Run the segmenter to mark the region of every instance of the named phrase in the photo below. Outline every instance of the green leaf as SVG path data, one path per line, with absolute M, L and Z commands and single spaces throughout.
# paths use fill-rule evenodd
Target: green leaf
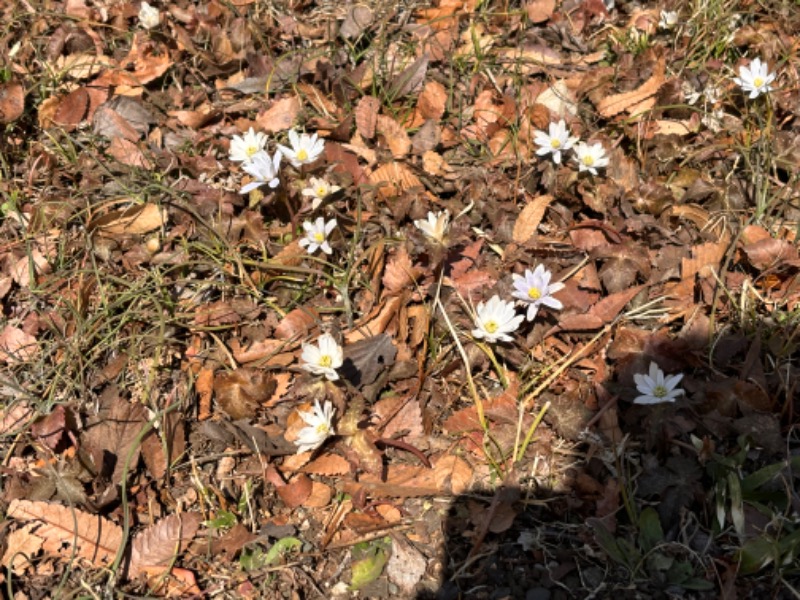
M 278 564 L 284 554 L 288 554 L 295 550 L 299 550 L 302 546 L 302 542 L 298 539 L 294 537 L 284 537 L 275 542 L 266 554 L 265 557 L 265 564 L 271 566 Z
M 760 570 L 776 560 L 780 554 L 777 543 L 770 538 L 762 536 L 747 541 L 742 547 L 738 553 L 738 557 L 740 565 L 740 573 L 744 575 L 754 573 Z
M 611 559 L 617 563 L 623 565 L 629 565 L 628 558 L 620 547 L 616 539 L 599 519 L 591 518 L 586 521 L 594 531 L 595 540 Z
M 355 591 L 377 579 L 381 574 L 388 559 L 388 550 L 390 543 L 378 541 L 369 544 L 367 548 L 360 544 L 353 549 L 353 556 L 361 555 L 363 557 L 353 562 L 352 567 L 352 575 L 350 589 Z
M 638 520 L 639 532 L 639 545 L 643 552 L 647 553 L 659 544 L 663 543 L 664 535 L 657 512 L 651 507 L 647 507 L 641 513 Z
M 218 530 L 221 529 L 227 529 L 234 526 L 237 521 L 236 515 L 229 511 L 222 511 L 217 514 L 216 518 L 206 521 L 206 526 L 212 529 Z

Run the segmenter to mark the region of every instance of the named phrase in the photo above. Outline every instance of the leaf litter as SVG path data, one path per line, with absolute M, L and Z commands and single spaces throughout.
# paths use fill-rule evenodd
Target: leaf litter
M 604 2 L 527 1 L 520 6 L 441 0 L 432 4 L 380 2 L 355 6 L 315 2 L 265 9 L 254 2 L 182 2 L 3 6 L 0 120 L 6 128 L 0 165 L 0 300 L 0 430 L 3 436 L 3 581 L 28 597 L 54 588 L 162 596 L 455 598 L 584 597 L 604 588 L 657 597 L 756 597 L 798 589 L 796 500 L 799 312 L 797 117 L 796 17 L 786 1 L 670 7 Z M 267 136 L 265 153 L 287 152 L 266 184 L 242 195 L 252 173 L 231 158 L 231 140 L 251 129 Z M 663 376 L 682 375 L 675 403 L 636 406 L 636 379 L 653 364 Z M 562 286 L 531 322 L 510 318 L 549 293 L 533 285 L 515 307 L 513 277 L 540 267 Z M 776 78 L 741 86 L 733 77 L 757 58 Z M 302 192 L 323 179 L 333 191 L 311 201 Z M 318 240 L 304 222 L 336 223 Z M 302 368 L 307 344 L 316 344 L 315 369 Z M 647 397 L 660 398 L 656 376 Z

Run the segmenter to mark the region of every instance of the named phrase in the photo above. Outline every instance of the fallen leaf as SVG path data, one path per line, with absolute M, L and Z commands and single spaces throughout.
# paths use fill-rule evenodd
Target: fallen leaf
M 214 381 L 214 391 L 218 405 L 227 414 L 234 420 L 253 418 L 263 403 L 269 400 L 277 385 L 275 379 L 269 372 L 248 368 L 241 368 L 230 372 L 223 372 L 216 375 Z
M 90 230 L 96 230 L 104 236 L 137 235 L 147 233 L 160 228 L 166 223 L 167 215 L 165 210 L 152 203 L 145 203 L 132 206 L 125 209 L 113 210 L 103 216 L 93 220 L 86 227 Z
M 534 198 L 527 203 L 520 213 L 514 225 L 512 237 L 515 242 L 520 243 L 524 243 L 534 235 L 548 207 L 554 199 L 551 195 L 542 195 Z
M 195 390 L 198 396 L 198 420 L 202 421 L 211 417 L 211 407 L 213 388 L 214 376 L 214 372 L 212 368 L 203 367 L 198 374 L 195 383 Z
M 525 9 L 528 17 L 532 23 L 536 24 L 545 22 L 552 17 L 555 7 L 555 0 L 531 0 L 525 4 Z
M 8 534 L 6 541 L 6 549 L 0 562 L 5 567 L 12 570 L 16 576 L 22 576 L 29 567 L 33 567 L 35 563 L 34 559 L 43 546 L 44 540 L 35 534 L 35 530 L 39 527 L 37 523 L 29 523 L 29 524 Z
M 413 267 L 413 263 L 405 246 L 400 246 L 389 258 L 386 265 L 383 276 L 382 281 L 386 294 L 391 295 L 398 295 L 411 288 L 415 282 L 419 274 L 420 269 Z
M 0 123 L 6 124 L 14 121 L 20 117 L 24 111 L 24 91 L 21 84 L 12 81 L 0 84 Z
M 404 128 L 389 116 L 382 115 L 378 115 L 376 121 L 376 132 L 383 137 L 392 154 L 393 158 L 398 159 L 405 157 L 411 149 L 411 142 Z
M 131 547 L 131 553 L 129 565 L 129 577 L 136 577 L 143 572 L 147 571 L 151 576 L 166 572 L 177 557 L 185 550 L 187 545 L 194 539 L 202 519 L 201 513 L 190 512 L 170 515 L 141 531 L 134 537 Z
M 274 333 L 275 337 L 280 340 L 294 340 L 306 338 L 311 330 L 316 326 L 319 316 L 313 308 L 309 307 L 301 307 L 294 309 L 284 316 Z
M 370 183 L 374 185 L 378 188 L 378 194 L 385 200 L 397 197 L 404 192 L 412 188 L 423 188 L 423 184 L 415 174 L 404 163 L 392 162 L 381 166 L 369 174 L 368 178 Z
M 10 325 L 6 325 L 0 333 L 0 362 L 5 362 L 9 364 L 16 364 L 32 360 L 38 354 L 39 348 L 35 337 L 17 327 Z
M 666 62 L 664 56 L 660 56 L 653 68 L 653 75 L 638 88 L 633 91 L 606 96 L 599 100 L 596 105 L 598 112 L 604 117 L 609 118 L 626 111 L 633 116 L 643 113 L 649 107 L 649 103 L 655 104 L 655 95 L 664 83 Z
M 43 548 L 46 553 L 72 560 L 73 557 L 79 557 L 98 567 L 106 567 L 113 563 L 117 553 L 123 542 L 123 533 L 121 528 L 105 518 L 91 514 L 75 508 L 52 503 L 13 499 L 5 516 L 21 521 L 37 521 L 42 524 L 35 532 L 43 541 Z
M 289 509 L 293 509 L 303 505 L 311 495 L 313 490 L 312 480 L 304 474 L 300 474 L 288 483 L 276 488 L 276 492 Z
M 446 110 L 447 92 L 444 86 L 440 83 L 436 81 L 428 81 L 425 84 L 417 102 L 417 108 L 423 118 L 437 121 L 442 118 Z
M 62 127 L 67 131 L 73 131 L 87 116 L 90 101 L 88 93 L 83 86 L 74 90 L 59 100 L 58 106 L 53 119 L 54 123 Z
M 372 96 L 364 96 L 359 101 L 355 110 L 355 116 L 357 131 L 362 137 L 369 140 L 373 138 L 376 132 L 377 119 L 381 104 L 379 99 Z
M 267 110 L 256 117 L 256 122 L 263 131 L 269 133 L 273 133 L 290 129 L 296 121 L 301 109 L 301 104 L 299 96 L 292 96 L 287 98 L 283 98 L 275 101 Z

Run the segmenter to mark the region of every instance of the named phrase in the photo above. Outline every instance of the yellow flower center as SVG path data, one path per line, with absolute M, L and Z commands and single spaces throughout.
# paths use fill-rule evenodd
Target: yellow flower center
M 592 167 L 594 163 L 594 159 L 591 155 L 588 155 L 584 156 L 583 161 L 584 165 Z
M 297 160 L 302 161 L 304 161 L 308 159 L 308 154 L 306 150 L 304 149 L 300 149 L 300 150 L 296 152 L 296 156 Z
M 322 186 L 318 186 L 316 190 L 316 195 L 319 197 L 325 196 L 327 191 L 326 187 Z
M 325 237 L 323 233 L 318 232 L 313 234 L 314 239 L 317 243 L 321 243 L 325 241 Z
M 764 84 L 764 80 L 760 77 L 756 77 L 753 81 L 754 87 L 758 88 L 763 86 L 762 85 Z
M 551 147 L 555 149 L 556 149 L 560 148 L 561 144 L 560 140 L 556 138 L 557 139 L 551 139 Z
M 491 320 L 484 323 L 484 330 L 489 333 L 492 334 L 496 332 L 498 330 L 499 326 L 497 322 L 493 320 Z
M 254 145 L 252 145 L 247 147 L 245 151 L 248 157 L 252 157 L 253 156 L 259 152 L 259 147 Z
M 657 386 L 653 389 L 652 394 L 654 397 L 661 398 L 665 397 L 668 393 L 667 389 L 663 386 Z
M 533 286 L 531 286 L 528 291 L 528 295 L 532 300 L 536 300 L 540 298 L 541 296 L 541 292 L 537 287 Z
M 329 426 L 325 423 L 320 423 L 316 428 L 316 432 L 321 435 L 327 435 L 329 431 Z
M 332 366 L 332 357 L 329 355 L 324 355 L 320 357 L 319 362 L 319 366 L 327 368 Z

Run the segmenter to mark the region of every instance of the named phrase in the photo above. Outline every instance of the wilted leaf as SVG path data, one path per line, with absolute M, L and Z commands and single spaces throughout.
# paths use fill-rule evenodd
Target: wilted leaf
M 38 419 L 31 427 L 31 432 L 43 443 L 52 450 L 56 449 L 66 432 L 66 411 L 63 405 L 58 405 L 53 408 L 50 414 Z
M 36 529 L 36 535 L 44 540 L 43 549 L 49 554 L 71 559 L 73 555 L 86 560 L 98 567 L 104 567 L 112 564 L 122 543 L 122 529 L 110 521 L 99 516 L 95 516 L 78 509 L 46 502 L 34 502 L 16 499 L 11 502 L 6 517 L 23 521 L 38 521 L 42 525 Z
M 139 533 L 133 538 L 129 568 L 129 575 L 133 578 L 146 571 L 152 575 L 154 568 L 163 571 L 169 567 L 178 555 L 182 553 L 190 541 L 195 537 L 202 519 L 200 513 L 192 513 L 174 514 L 162 519 Z

